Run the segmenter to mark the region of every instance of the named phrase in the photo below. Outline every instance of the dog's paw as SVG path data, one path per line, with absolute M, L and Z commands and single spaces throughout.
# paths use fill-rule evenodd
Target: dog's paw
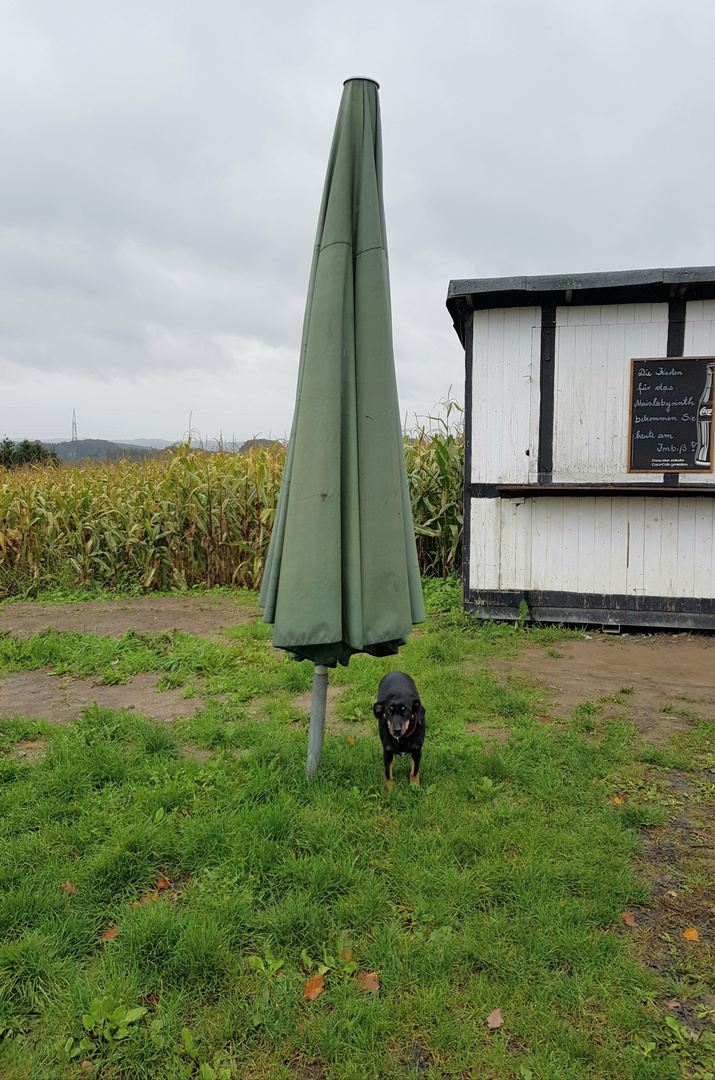
M 410 774 L 410 782 L 415 785 L 419 786 L 420 784 L 419 774 Z

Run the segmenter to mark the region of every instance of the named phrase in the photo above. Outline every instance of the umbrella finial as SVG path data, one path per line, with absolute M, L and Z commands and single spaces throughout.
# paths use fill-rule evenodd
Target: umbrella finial
M 380 84 L 374 79 L 370 77 L 364 76 L 354 76 L 344 80 L 344 87 L 348 82 L 353 81 L 368 81 L 374 83 L 379 90 Z

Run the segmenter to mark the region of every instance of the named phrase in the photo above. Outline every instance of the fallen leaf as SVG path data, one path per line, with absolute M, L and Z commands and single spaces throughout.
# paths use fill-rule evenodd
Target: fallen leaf
M 166 890 L 171 887 L 171 883 L 162 875 L 160 875 L 157 880 L 156 885 L 157 890 Z
M 689 941 L 695 942 L 699 942 L 699 934 L 696 928 L 687 928 L 684 932 L 683 937 Z
M 23 743 L 24 747 L 28 749 L 37 747 L 39 745 L 39 741 L 30 741 Z
M 311 1001 L 316 999 L 324 991 L 324 979 L 323 974 L 317 974 L 308 980 L 304 989 L 304 1001 Z
M 63 893 L 70 895 L 77 895 L 79 891 L 78 888 L 73 885 L 68 881 L 67 881 L 60 885 L 59 890 L 62 894 Z
M 348 744 L 351 745 L 355 745 L 355 741 L 352 737 L 348 737 L 347 740 Z
M 153 902 L 157 902 L 159 898 L 158 894 L 159 893 L 155 891 L 149 893 L 147 898 L 148 900 Z
M 93 1072 L 93 1064 L 87 1059 L 85 1059 L 81 1062 L 80 1067 L 81 1069 L 87 1072 Z
M 671 1009 L 673 1008 L 677 1008 L 680 1006 L 680 1002 L 677 1000 L 672 1000 L 670 1001 L 665 1003 L 666 1007 Z
M 137 908 L 141 906 L 141 902 L 139 901 L 135 901 L 130 904 L 131 909 L 132 908 Z
M 622 911 L 621 914 L 621 918 L 628 927 L 635 928 L 636 924 L 635 918 L 632 912 L 628 911 Z
M 375 993 L 379 993 L 380 989 L 380 985 L 377 973 L 371 972 L 369 973 L 363 973 L 359 975 L 360 987 L 362 990 Z
M 616 804 L 620 804 L 623 802 L 623 798 L 619 796 L 615 796 L 617 797 L 614 797 L 614 803 Z
M 504 1024 L 500 1008 L 495 1008 L 486 1019 L 487 1026 L 491 1029 L 495 1029 L 500 1027 Z
M 349 962 L 352 958 L 352 948 L 343 948 L 341 955 L 341 959 L 343 963 Z
M 106 930 L 101 936 L 101 940 L 110 940 L 116 938 L 118 933 L 118 927 L 113 927 Z
M 539 715 L 537 718 L 540 722 L 544 723 L 548 723 L 552 722 L 552 718 L 548 716 L 543 715 Z
M 702 830 L 693 830 L 693 834 L 700 837 L 707 839 L 709 839 L 709 834 L 706 832 Z

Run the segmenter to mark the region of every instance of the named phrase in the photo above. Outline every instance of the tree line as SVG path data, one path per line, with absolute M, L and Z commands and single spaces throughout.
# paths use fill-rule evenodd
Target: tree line
M 46 448 L 39 440 L 32 441 L 25 439 L 17 443 L 6 436 L 0 443 L 0 467 L 9 468 L 15 468 L 34 463 L 60 463 L 56 451 Z

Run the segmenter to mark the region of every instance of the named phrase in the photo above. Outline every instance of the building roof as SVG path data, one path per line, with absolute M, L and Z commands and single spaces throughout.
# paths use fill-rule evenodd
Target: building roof
M 715 298 L 715 267 L 664 268 L 594 273 L 450 280 L 447 305 L 460 338 L 464 339 L 464 324 L 472 310 L 520 306 L 611 304 L 643 302 L 651 303 Z

